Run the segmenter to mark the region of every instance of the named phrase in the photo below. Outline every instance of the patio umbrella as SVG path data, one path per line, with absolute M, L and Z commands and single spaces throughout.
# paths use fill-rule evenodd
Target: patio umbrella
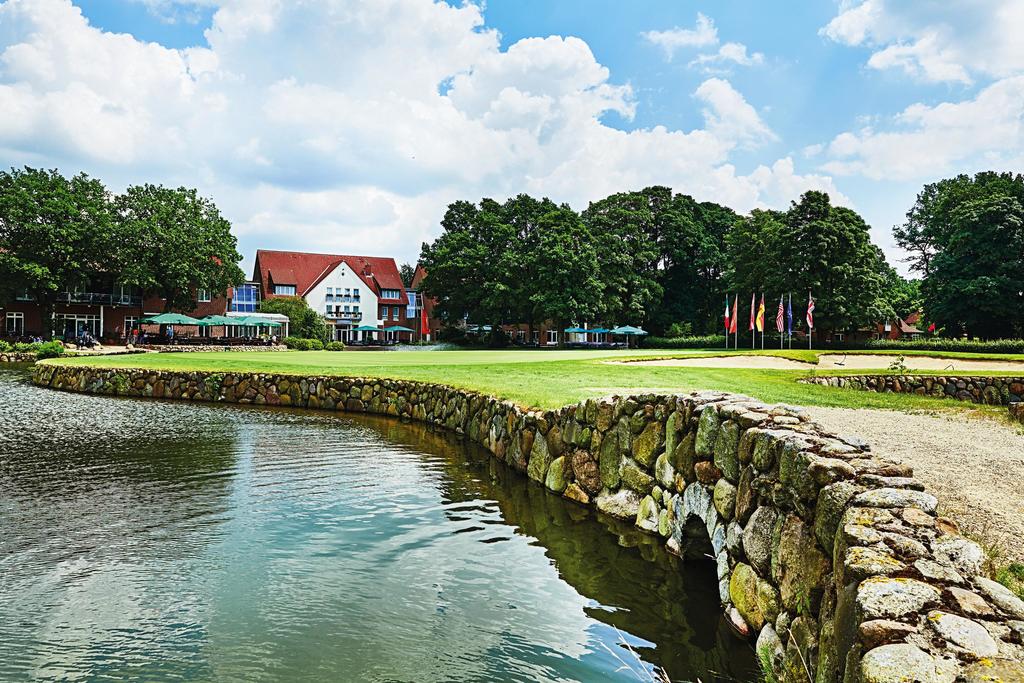
M 253 316 L 237 319 L 231 319 L 233 320 L 232 324 L 250 326 L 282 327 L 282 323 L 267 319 Z
M 185 315 L 177 313 L 165 313 L 145 318 L 138 322 L 143 324 L 166 325 L 202 325 L 198 319 Z
M 364 332 L 377 332 L 381 331 L 380 328 L 375 327 L 367 325 L 361 325 L 361 326 L 354 328 L 353 331 Z
M 198 324 L 205 327 L 233 325 L 238 324 L 235 319 L 219 315 L 209 315 L 199 320 Z
M 595 334 L 602 334 L 610 332 L 610 330 L 606 328 L 594 328 L 587 330 L 588 333 Z
M 397 326 L 391 326 L 383 329 L 388 332 L 415 332 L 411 329 L 403 326 L 395 325 Z
M 583 334 L 593 332 L 593 331 L 578 327 L 565 328 L 564 332 L 566 333 Z
M 622 326 L 609 330 L 611 334 L 632 336 L 637 335 L 647 335 L 648 333 L 640 328 L 632 326 Z

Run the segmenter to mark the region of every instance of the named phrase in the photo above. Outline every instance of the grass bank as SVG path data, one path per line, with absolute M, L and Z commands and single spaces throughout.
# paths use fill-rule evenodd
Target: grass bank
M 656 350 L 606 351 L 536 351 L 510 350 L 481 351 L 407 351 L 326 352 L 322 351 L 171 353 L 59 359 L 47 362 L 79 364 L 113 368 L 135 368 L 178 371 L 253 372 L 304 375 L 332 375 L 365 376 L 435 382 L 507 398 L 524 407 L 555 408 L 587 398 L 641 392 L 679 392 L 713 389 L 749 395 L 763 401 L 835 407 L 895 409 L 980 409 L 972 404 L 926 397 L 845 390 L 800 384 L 797 380 L 814 372 L 810 364 L 807 370 L 765 370 L 721 368 L 664 367 L 610 363 L 606 361 L 646 357 L 651 358 L 692 357 L 700 355 L 726 355 L 725 350 L 698 352 Z M 794 350 L 732 351 L 727 354 L 765 353 L 813 363 L 820 351 Z

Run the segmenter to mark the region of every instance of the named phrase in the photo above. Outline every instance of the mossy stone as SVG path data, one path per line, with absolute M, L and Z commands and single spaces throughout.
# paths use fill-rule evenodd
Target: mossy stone
M 646 466 L 650 466 L 663 445 L 663 425 L 659 422 L 650 422 L 644 428 L 640 435 L 636 437 L 632 445 L 632 452 L 634 459 Z
M 552 460 L 548 468 L 544 483 L 547 488 L 555 492 L 560 493 L 565 490 L 569 482 L 569 467 L 565 456 L 561 456 Z

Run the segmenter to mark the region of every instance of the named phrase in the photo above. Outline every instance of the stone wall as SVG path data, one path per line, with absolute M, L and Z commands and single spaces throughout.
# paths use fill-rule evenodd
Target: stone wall
M 1024 402 L 1017 402 L 1009 405 L 1009 410 L 1011 417 L 1024 424 Z
M 906 466 L 873 457 L 863 441 L 825 432 L 796 407 L 766 405 L 745 397 L 714 392 L 685 395 L 646 395 L 590 400 L 555 411 L 525 411 L 506 401 L 441 385 L 371 378 L 129 371 L 43 363 L 34 368 L 35 383 L 60 390 L 157 398 L 309 407 L 316 409 L 384 414 L 443 426 L 479 443 L 499 459 L 555 493 L 625 520 L 664 540 L 669 550 L 684 557 L 713 557 L 724 612 L 737 631 L 752 638 L 775 679 L 785 681 L 844 682 L 1024 680 L 1024 603 L 1007 589 L 983 576 L 985 554 L 977 544 L 956 534 L 954 524 L 935 516 L 937 503 Z
M 871 375 L 814 376 L 798 380 L 805 383 L 886 393 L 909 393 L 940 398 L 953 398 L 965 401 L 995 405 L 1006 405 L 1024 400 L 1024 377 L 951 375 L 947 376 L 925 375 L 902 375 L 878 374 Z
M 36 354 L 33 352 L 4 352 L 0 354 L 0 363 L 30 363 L 36 361 Z

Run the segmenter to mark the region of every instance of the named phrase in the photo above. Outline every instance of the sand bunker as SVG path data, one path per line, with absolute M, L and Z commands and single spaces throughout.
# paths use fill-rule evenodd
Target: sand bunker
M 632 365 L 680 367 L 721 368 L 758 369 L 799 369 L 808 370 L 816 367 L 812 364 L 771 356 L 743 356 L 736 356 L 663 359 L 628 362 Z
M 1024 363 L 1009 361 L 995 361 L 948 358 L 937 358 L 921 356 L 904 356 L 904 365 L 911 370 L 945 370 L 958 372 L 967 371 L 984 371 L 1019 372 L 1024 374 Z M 856 354 L 850 355 L 831 354 L 819 356 L 819 368 L 833 368 L 850 370 L 869 369 L 887 369 L 896 360 L 896 356 Z
M 813 370 L 831 369 L 844 370 L 887 370 L 896 359 L 896 355 L 838 354 L 820 355 L 818 365 L 772 356 L 740 355 L 730 356 L 662 359 L 634 361 L 627 362 L 634 365 L 677 367 L 754 369 Z M 903 363 L 909 370 L 944 370 L 954 372 L 979 371 L 983 370 L 1024 373 L 1024 362 L 976 360 L 906 356 Z

